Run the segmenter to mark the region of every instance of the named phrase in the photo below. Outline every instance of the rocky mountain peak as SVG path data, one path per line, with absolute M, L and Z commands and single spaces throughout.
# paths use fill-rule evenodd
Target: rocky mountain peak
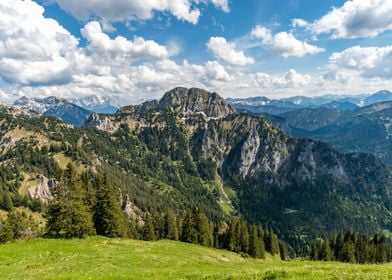
M 189 113 L 203 113 L 209 117 L 224 117 L 235 112 L 235 109 L 226 103 L 225 100 L 216 93 L 208 92 L 202 89 L 196 88 L 190 88 L 178 87 L 166 92 L 160 101 L 158 106 L 161 108 L 171 108 L 178 112 Z

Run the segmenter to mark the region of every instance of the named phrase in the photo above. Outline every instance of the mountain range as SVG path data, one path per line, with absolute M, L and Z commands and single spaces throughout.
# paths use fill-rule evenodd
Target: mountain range
M 44 98 L 28 98 L 24 96 L 16 100 L 13 105 L 19 108 L 35 111 L 44 115 L 56 117 L 64 121 L 78 126 L 83 125 L 87 118 L 91 113 L 90 111 L 72 103 L 65 99 L 52 96 Z
M 283 239 L 296 249 L 300 251 L 310 238 L 352 226 L 360 231 L 392 231 L 392 169 L 373 155 L 361 153 L 342 153 L 323 142 L 302 138 L 293 138 L 273 125 L 266 117 L 239 112 L 216 93 L 210 93 L 201 89 L 176 88 L 166 93 L 159 101 L 150 101 L 139 105 L 121 107 L 115 115 L 91 113 L 82 127 L 70 126 L 58 120 L 40 115 L 11 114 L 7 108 L 0 106 L 0 163 L 12 176 L 2 190 L 9 192 L 14 201 L 23 201 L 22 197 L 27 195 L 42 201 L 48 200 L 53 184 L 57 179 L 59 169 L 65 168 L 66 163 L 73 162 L 80 171 L 90 168 L 96 172 L 105 172 L 119 191 L 124 210 L 132 220 L 140 221 L 145 213 L 169 208 L 179 212 L 192 206 L 202 208 L 212 220 L 226 220 L 238 215 L 249 222 L 272 225 Z M 370 115 L 385 116 L 376 108 L 364 107 Z M 280 128 L 290 118 L 281 117 Z M 337 109 L 321 108 L 328 111 Z
M 225 100 L 239 110 L 243 110 L 254 113 L 267 113 L 277 115 L 306 108 L 310 108 L 314 109 L 319 108 L 332 108 L 342 110 L 344 111 L 357 109 L 357 108 L 381 102 L 392 101 L 392 93 L 386 90 L 383 90 L 370 95 L 369 94 L 357 95 L 326 95 L 315 97 L 297 96 L 280 99 L 270 99 L 266 97 L 254 97 L 238 99 L 236 98 L 229 98 Z

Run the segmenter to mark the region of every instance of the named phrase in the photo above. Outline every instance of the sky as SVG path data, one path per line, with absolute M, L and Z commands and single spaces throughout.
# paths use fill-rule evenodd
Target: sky
M 108 96 L 129 104 L 157 98 L 176 86 L 197 87 L 216 92 L 225 97 L 267 96 L 273 99 L 297 95 L 314 96 L 326 94 L 353 94 L 370 93 L 385 89 L 392 90 L 392 0 L 322 0 L 137 0 L 0 0 L 0 101 L 10 102 L 22 96 L 35 97 L 55 96 L 71 98 L 93 95 Z

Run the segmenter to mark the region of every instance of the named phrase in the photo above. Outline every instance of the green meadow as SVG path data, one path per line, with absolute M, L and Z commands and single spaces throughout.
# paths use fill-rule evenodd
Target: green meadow
M 245 258 L 231 252 L 189 244 L 165 240 L 154 242 L 150 242 L 122 239 L 109 239 L 101 237 L 93 237 L 85 239 L 62 240 L 48 239 L 36 239 L 8 244 L 0 246 L 0 279 L 67 279 L 299 279 L 373 279 L 377 280 L 386 279 L 392 279 L 392 264 L 374 265 L 356 265 L 333 262 L 315 262 L 299 260 L 281 261 L 269 256 L 264 260 Z

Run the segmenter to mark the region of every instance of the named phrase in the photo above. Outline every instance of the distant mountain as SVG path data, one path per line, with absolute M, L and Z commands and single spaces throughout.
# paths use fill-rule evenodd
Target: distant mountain
M 75 104 L 92 112 L 107 114 L 113 114 L 117 111 L 119 107 L 113 104 L 117 102 L 115 102 L 114 98 L 106 96 L 103 96 L 91 95 L 87 96 L 75 98 L 71 99 L 70 101 Z
M 254 113 L 265 113 L 277 115 L 283 114 L 305 108 L 318 108 L 322 107 L 331 108 L 342 110 L 354 110 L 360 107 L 367 106 L 376 103 L 388 101 L 392 101 L 392 93 L 386 90 L 382 90 L 372 95 L 367 94 L 350 96 L 351 95 L 332 95 L 332 94 L 314 97 L 296 96 L 279 99 L 270 99 L 263 96 L 259 97 L 241 98 L 229 98 L 225 100 L 239 111 L 246 111 Z
M 54 97 L 54 96 L 43 98 L 29 98 L 24 96 L 16 100 L 13 105 L 19 108 L 32 110 L 44 115 L 56 117 L 65 122 L 75 125 L 79 126 L 83 125 L 85 121 L 89 116 L 91 112 L 66 100 L 66 99 Z
M 367 106 L 376 103 L 384 102 L 388 101 L 392 101 L 392 92 L 386 90 L 382 90 L 368 97 L 364 100 L 364 105 Z
M 285 131 L 296 137 L 307 137 L 326 141 L 338 149 L 345 152 L 362 152 L 371 153 L 377 156 L 387 163 L 392 164 L 392 102 L 382 102 L 373 104 L 368 106 L 349 111 L 345 111 L 329 108 L 308 108 L 286 113 L 274 118 L 267 115 L 270 121 Z
M 321 107 L 336 109 L 344 111 L 349 110 L 354 110 L 358 108 L 359 108 L 359 106 L 349 101 L 342 100 L 338 100 L 336 101 L 332 101 L 332 102 L 321 105 Z
M 254 113 L 265 113 L 277 115 L 288 112 L 303 108 L 302 106 L 296 104 L 289 100 L 276 100 L 261 96 L 262 97 L 252 97 L 243 99 L 239 99 L 231 98 L 226 99 L 226 102 L 234 107 L 240 111 L 246 111 Z

